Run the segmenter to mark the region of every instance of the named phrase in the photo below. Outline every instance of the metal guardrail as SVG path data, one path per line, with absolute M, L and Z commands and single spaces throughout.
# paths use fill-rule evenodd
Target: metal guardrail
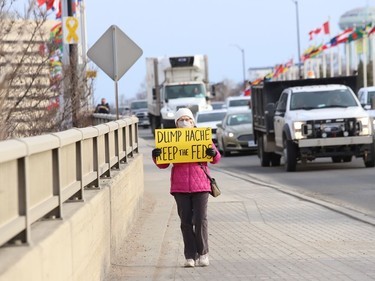
M 129 157 L 133 157 L 134 153 L 138 153 L 138 120 L 135 116 L 116 120 L 112 115 L 94 114 L 95 126 L 38 136 L 19 139 L 13 139 L 0 142 L 0 246 L 17 243 L 23 243 L 32 244 L 31 233 L 31 225 L 38 220 L 50 218 L 63 218 L 63 203 L 78 200 L 84 200 L 84 194 L 85 188 L 100 188 L 100 178 L 104 176 L 111 177 L 111 169 L 120 169 L 120 163 L 127 163 Z

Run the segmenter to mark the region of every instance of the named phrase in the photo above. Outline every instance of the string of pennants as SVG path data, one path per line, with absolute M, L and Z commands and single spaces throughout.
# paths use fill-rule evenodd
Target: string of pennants
M 361 27 L 351 27 L 346 29 L 339 34 L 333 37 L 325 43 L 317 44 L 312 44 L 305 50 L 301 56 L 302 63 L 308 59 L 313 58 L 317 56 L 327 49 L 332 48 L 344 43 L 349 43 L 369 36 L 375 33 L 375 26 L 371 22 L 366 25 Z M 288 71 L 293 64 L 293 60 L 291 58 L 287 63 L 278 65 L 275 66 L 274 70 L 270 72 L 264 76 L 251 81 L 251 85 L 256 85 L 260 83 L 265 80 L 271 80 Z M 319 36 L 323 35 L 330 36 L 330 28 L 328 20 L 320 27 L 316 28 L 312 30 L 308 33 L 310 41 L 315 40 Z

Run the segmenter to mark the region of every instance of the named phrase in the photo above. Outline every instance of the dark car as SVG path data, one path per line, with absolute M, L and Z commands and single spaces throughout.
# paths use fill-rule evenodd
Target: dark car
M 139 120 L 138 125 L 144 128 L 148 128 L 150 125 L 150 123 L 148 115 L 148 105 L 147 100 L 135 100 L 130 103 L 130 113 L 131 115 L 135 115 Z

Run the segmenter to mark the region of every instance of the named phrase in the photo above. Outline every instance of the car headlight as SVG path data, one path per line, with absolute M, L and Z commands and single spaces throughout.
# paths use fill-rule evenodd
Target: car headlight
M 295 136 L 295 139 L 302 139 L 306 137 L 303 133 L 303 127 L 305 123 L 306 122 L 302 122 L 298 121 L 293 123 L 293 127 Z
M 174 113 L 172 112 L 167 112 L 166 115 L 166 117 L 171 118 L 175 117 L 174 116 Z
M 362 118 L 358 118 L 357 121 L 359 133 L 359 135 L 371 135 L 373 130 L 374 123 L 372 121 L 372 127 L 371 124 L 371 119 L 368 117 L 364 117 Z
M 234 137 L 234 133 L 232 132 L 230 132 L 226 131 L 225 134 L 227 137 L 233 138 Z

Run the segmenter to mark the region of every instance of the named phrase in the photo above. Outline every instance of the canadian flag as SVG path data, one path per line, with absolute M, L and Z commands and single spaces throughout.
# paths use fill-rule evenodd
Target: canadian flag
M 313 40 L 314 36 L 317 35 L 318 35 L 323 32 L 323 34 L 330 34 L 330 32 L 329 21 L 325 22 L 322 26 L 322 27 L 317 28 L 309 32 L 310 40 L 310 41 Z

